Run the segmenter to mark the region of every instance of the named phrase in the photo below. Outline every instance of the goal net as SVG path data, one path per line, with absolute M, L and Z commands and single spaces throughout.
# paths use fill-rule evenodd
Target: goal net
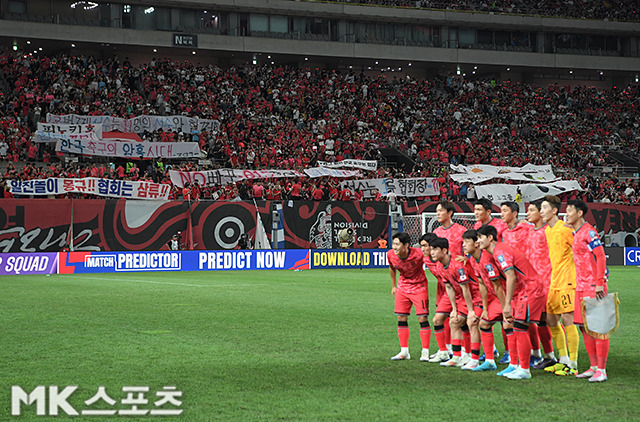
M 432 233 L 434 229 L 440 226 L 437 220 L 436 213 L 434 212 L 425 212 L 420 215 L 421 221 L 420 220 L 421 232 L 420 236 L 425 233 Z M 457 223 L 468 229 L 473 229 L 474 225 L 476 221 L 474 213 L 454 213 L 452 219 L 454 223 Z M 565 213 L 558 214 L 560 219 L 564 220 Z M 496 213 L 493 214 L 494 218 L 500 219 L 500 216 Z M 519 215 L 519 219 L 521 220 L 525 219 L 525 215 Z M 419 216 L 411 216 L 415 218 Z M 406 220 L 407 216 L 404 217 Z

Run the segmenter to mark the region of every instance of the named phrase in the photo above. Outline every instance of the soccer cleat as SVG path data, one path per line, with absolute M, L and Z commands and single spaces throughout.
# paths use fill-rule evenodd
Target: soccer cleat
M 402 353 L 402 352 L 390 358 L 392 359 L 390 360 L 410 360 L 410 354 L 408 353 Z
M 530 367 L 533 367 L 537 365 L 543 361 L 543 358 L 541 357 L 531 356 L 530 359 Z
M 471 360 L 465 364 L 461 369 L 464 370 L 475 370 L 479 365 L 477 361 Z
M 576 378 L 591 378 L 596 372 L 596 370 L 589 368 L 588 370 L 582 373 L 576 375 Z
M 499 363 L 504 363 L 508 364 L 511 362 L 510 357 L 509 351 L 505 351 L 504 355 L 503 356 L 500 360 Z
M 518 367 L 518 368 L 504 376 L 507 378 L 510 379 L 531 379 L 531 375 L 530 372 Z
M 479 357 L 479 361 L 481 362 L 484 362 L 485 360 L 485 354 L 484 353 Z
M 505 376 L 516 369 L 517 367 L 510 365 L 509 366 L 496 374 L 498 376 Z
M 545 358 L 538 364 L 530 367 L 533 369 L 537 370 L 541 370 L 553 365 L 554 365 L 558 362 L 555 359 Z
M 554 373 L 563 369 L 566 365 L 562 363 L 559 362 L 549 366 L 545 368 L 544 367 L 544 371 L 552 373 Z
M 449 360 L 450 360 L 449 353 L 446 351 L 438 351 L 429 361 L 429 362 L 434 363 L 438 363 L 445 362 Z
M 419 360 L 422 362 L 429 362 L 430 359 L 429 354 L 429 349 L 423 349 L 422 352 L 421 356 Z
M 478 366 L 472 369 L 474 371 L 493 371 L 497 370 L 497 368 L 496 364 L 488 361 L 485 361 L 485 362 Z
M 457 356 L 454 356 L 454 357 L 444 362 L 441 362 L 440 365 L 444 367 L 456 367 L 460 361 L 461 357 Z
M 599 370 L 597 370 L 593 376 L 589 378 L 588 382 L 603 382 L 608 380 L 606 379 L 608 379 L 606 374 Z
M 563 365 L 565 366 L 561 369 L 555 372 L 555 375 L 562 376 L 574 376 L 577 374 L 577 370 L 570 367 L 566 365 Z
M 456 365 L 456 367 L 458 367 L 460 368 L 467 364 L 471 360 L 468 354 L 464 354 L 460 359 Z

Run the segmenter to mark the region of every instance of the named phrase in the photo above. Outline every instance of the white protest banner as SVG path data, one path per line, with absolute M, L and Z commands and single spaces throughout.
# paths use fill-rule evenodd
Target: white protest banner
M 516 185 L 502 184 L 476 185 L 475 190 L 478 198 L 487 198 L 495 204 L 499 204 L 503 202 L 514 201 L 517 193 L 518 187 L 523 195 L 523 202 L 531 202 L 543 198 L 547 195 L 559 195 L 566 192 L 579 191 L 583 190 L 578 181 L 572 180 L 564 180 L 546 184 L 532 184 L 534 183 Z
M 396 179 L 391 179 L 387 178 L 386 182 L 388 193 L 392 193 L 397 196 L 412 197 L 438 196 L 440 192 L 439 184 L 436 178 L 418 178 Z
M 363 170 L 372 171 L 377 171 L 378 162 L 375 160 L 365 160 L 347 159 L 337 162 L 332 162 L 320 161 L 319 160 L 317 164 L 321 167 L 330 168 L 358 168 Z
M 82 124 L 51 124 L 38 122 L 38 128 L 33 138 L 33 142 L 55 142 L 59 139 L 87 139 L 98 140 L 102 138 L 102 126 L 90 124 L 86 125 Z M 86 137 L 80 137 L 80 135 L 85 135 L 89 134 L 92 136 Z
M 434 196 L 438 196 L 440 192 L 439 184 L 436 178 L 419 178 L 397 179 L 386 178 L 384 179 L 372 179 L 350 180 L 341 182 L 341 188 L 348 188 L 353 191 L 357 190 L 362 192 L 364 197 L 374 197 L 377 190 L 383 195 L 392 193 L 398 196 L 411 197 Z
M 352 192 L 359 191 L 363 193 L 363 197 L 367 198 L 374 197 L 377 191 L 384 195 L 388 193 L 387 187 L 385 179 L 352 179 L 341 182 L 341 188 L 344 189 L 346 188 L 352 191 Z
M 66 153 L 97 156 L 116 157 L 156 158 L 160 157 L 165 158 L 200 158 L 201 156 L 198 144 L 194 142 L 142 142 L 120 141 L 113 139 L 105 139 L 96 141 L 92 140 L 75 140 L 59 139 L 56 144 L 56 151 Z
M 494 179 L 501 179 L 522 181 L 538 183 L 552 182 L 559 179 L 553 173 L 551 165 L 536 165 L 528 164 L 522 167 L 505 167 L 486 165 L 473 165 L 469 166 L 459 165 L 450 165 L 452 173 L 450 175 L 453 180 L 460 183 L 468 182 L 477 183 Z
M 72 114 L 66 115 L 56 115 L 48 113 L 46 119 L 48 123 L 81 124 L 87 124 L 102 125 L 104 131 L 115 131 L 136 133 L 149 132 L 159 129 L 177 131 L 179 130 L 186 133 L 201 132 L 205 131 L 214 133 L 220 131 L 220 124 L 219 120 L 201 119 L 197 117 L 182 116 L 178 115 L 172 116 L 165 116 L 143 115 L 128 119 L 104 115 L 96 116 L 89 116 Z
M 44 134 L 38 131 L 33 135 L 32 141 L 36 143 L 41 142 L 41 143 L 48 142 L 58 142 L 59 140 L 76 141 L 84 141 L 97 142 L 101 140 L 95 133 L 68 134 L 63 135 L 57 134 L 50 134 L 52 135 Z
M 88 178 L 53 178 L 23 181 L 15 180 L 9 180 L 8 185 L 11 191 L 15 195 L 55 195 L 69 193 L 80 193 L 112 197 L 136 199 L 163 200 L 167 200 L 172 186 L 165 184 L 160 184 L 143 181 L 135 181 L 117 180 L 94 178 Z
M 248 179 L 282 178 L 297 177 L 304 177 L 305 175 L 299 171 L 293 170 L 265 169 L 266 170 L 219 169 L 214 170 L 200 171 L 193 172 L 177 171 L 170 170 L 169 172 L 172 183 L 179 187 L 184 187 L 185 183 L 193 184 L 196 181 L 203 186 L 225 185 L 225 184 Z
M 361 177 L 362 175 L 360 171 L 348 170 L 344 170 L 332 169 L 320 167 L 315 167 L 313 168 L 304 169 L 305 174 L 312 178 L 322 177 L 325 176 L 342 178 L 353 177 Z

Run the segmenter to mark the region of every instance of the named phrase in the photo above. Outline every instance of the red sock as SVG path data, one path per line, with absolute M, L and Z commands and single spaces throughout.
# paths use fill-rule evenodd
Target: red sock
M 494 357 L 493 351 L 494 345 L 493 331 L 490 329 L 485 330 L 481 329 L 481 338 L 484 354 L 485 352 L 485 359 L 492 360 Z
M 452 349 L 454 357 L 456 356 L 460 357 L 461 355 L 462 339 L 452 339 Z
M 530 363 L 531 347 L 531 343 L 528 331 L 514 329 L 514 336 L 516 337 L 517 345 L 517 353 L 520 367 L 524 369 L 529 369 Z M 513 353 L 511 353 L 512 359 L 513 364 Z
M 432 327 L 429 326 L 425 327 L 421 327 L 420 330 L 420 336 L 422 344 L 422 348 L 425 349 L 429 349 L 430 345 L 431 332 L 431 328 Z
M 610 343 L 609 344 L 609 339 L 595 339 L 595 343 L 597 354 L 597 365 L 598 369 L 606 369 L 607 360 L 608 356 Z
M 537 325 L 533 323 L 529 325 L 528 332 L 530 338 L 531 348 L 536 350 L 540 348 L 540 339 Z
M 507 338 L 508 344 L 508 349 L 510 353 L 510 363 L 513 365 L 517 365 L 519 360 L 518 358 L 516 338 L 512 328 L 505 330 L 505 334 Z
M 471 343 L 471 359 L 478 360 L 479 360 L 480 354 L 480 343 Z
M 470 333 L 468 327 L 466 326 L 467 328 L 462 330 L 463 338 L 463 344 L 465 348 L 465 352 L 469 354 L 470 352 L 471 354 L 471 340 Z
M 448 317 L 445 319 L 444 326 L 445 344 L 452 344 L 451 333 L 450 325 L 449 323 L 449 319 Z M 446 346 L 445 349 L 446 351 Z
M 435 336 L 438 345 L 439 351 L 443 351 L 447 352 L 446 343 L 445 329 L 444 326 L 434 326 Z
M 509 351 L 509 346 L 508 337 L 505 331 L 504 327 L 502 327 L 502 335 L 504 346 L 505 353 Z
M 595 367 L 599 367 L 598 360 L 598 354 L 596 346 L 596 339 L 588 334 L 582 328 L 582 332 L 586 350 L 588 354 L 591 366 Z
M 553 352 L 552 336 L 549 327 L 545 325 L 546 326 L 538 326 L 538 332 L 543 349 L 546 354 Z
M 400 346 L 401 347 L 408 347 L 408 343 L 410 334 L 409 327 L 407 326 L 398 326 L 398 335 Z

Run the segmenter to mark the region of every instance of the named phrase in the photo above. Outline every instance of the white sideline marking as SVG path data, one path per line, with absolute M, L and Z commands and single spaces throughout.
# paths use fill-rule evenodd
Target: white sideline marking
M 249 284 L 245 283 L 241 284 L 220 284 L 202 285 L 183 283 L 164 282 L 147 280 L 116 278 L 118 279 L 103 277 L 89 277 L 83 276 L 80 278 L 96 280 L 113 281 L 125 281 L 132 282 L 153 284 L 170 285 L 180 286 L 195 287 L 244 287 L 267 286 L 272 286 L 275 284 L 271 283 Z M 277 285 L 292 284 L 296 284 L 294 283 L 277 283 Z M 81 276 L 81 274 L 77 274 L 77 276 Z
M 117 281 L 125 281 L 143 283 L 155 284 L 174 285 L 180 286 L 197 287 L 208 287 L 205 285 L 200 285 L 184 283 L 180 283 L 166 282 L 155 281 L 135 279 L 122 279 L 118 278 L 118 279 L 102 277 L 87 277 L 81 276 L 81 278 L 88 279 L 98 280 Z

